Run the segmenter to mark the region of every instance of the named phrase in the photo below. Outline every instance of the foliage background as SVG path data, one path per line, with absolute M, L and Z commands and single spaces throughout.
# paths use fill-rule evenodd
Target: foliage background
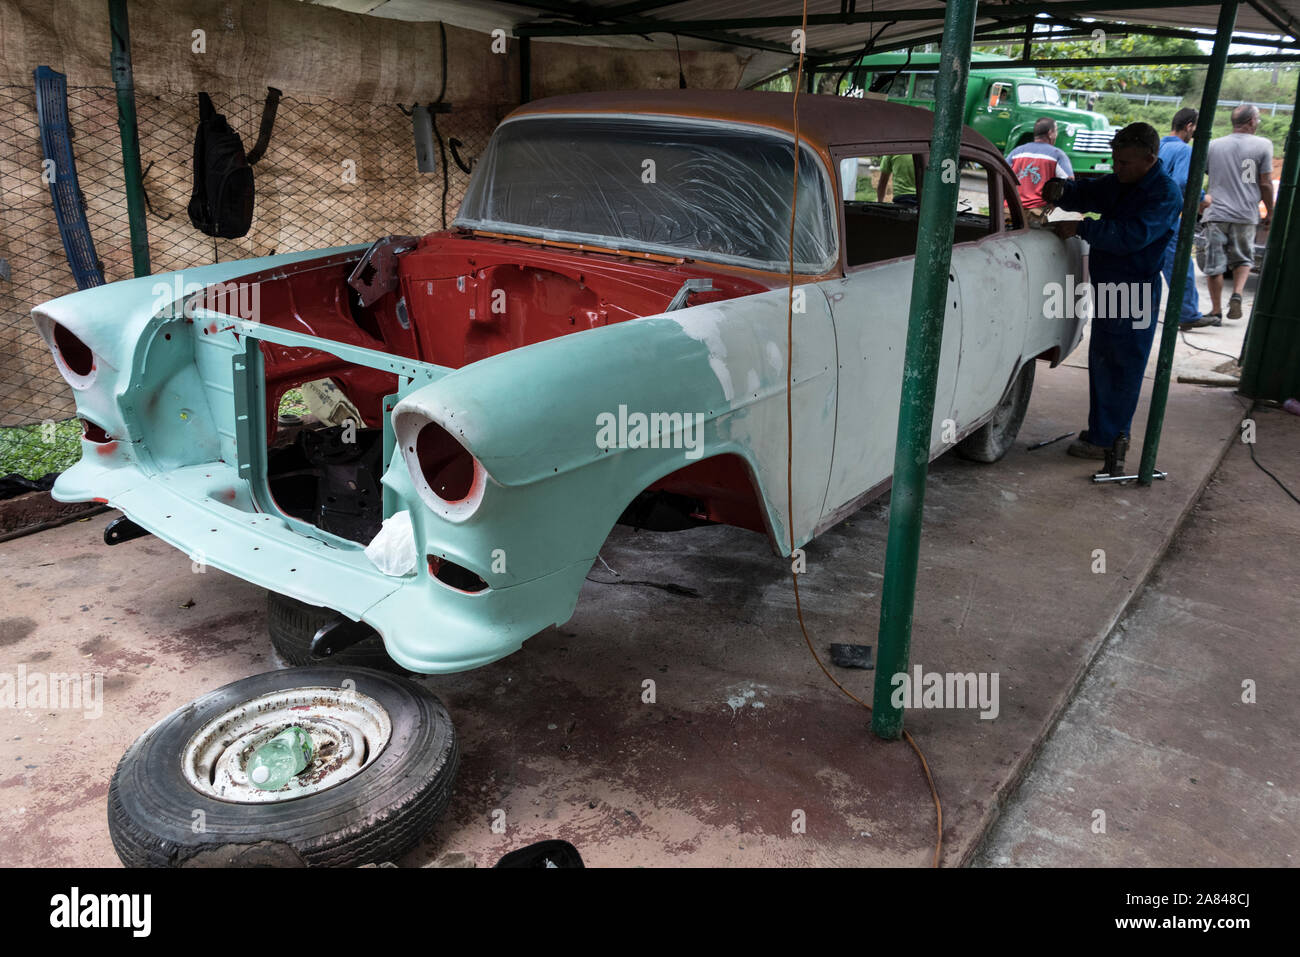
M 1103 94 L 1095 107 L 1119 127 L 1138 120 L 1153 124 L 1162 134 L 1169 130 L 1173 114 L 1183 106 L 1199 106 L 1207 69 L 1202 65 L 1177 65 L 1179 57 L 1204 55 L 1205 51 L 1196 41 L 1131 35 L 1058 42 L 1037 47 L 1037 56 L 1076 59 L 1104 56 L 1146 56 L 1167 58 L 1170 62 L 1162 65 L 1064 68 L 1042 69 L 1062 89 L 1077 89 Z M 1294 105 L 1300 67 L 1291 63 L 1261 66 L 1228 66 L 1219 96 L 1221 101 L 1247 101 L 1263 106 L 1259 134 L 1273 141 L 1276 155 L 1280 156 L 1291 117 L 1290 110 L 1270 114 L 1269 103 Z M 1020 39 L 1010 44 L 979 44 L 980 52 L 1016 58 L 1021 54 Z M 758 85 L 757 89 L 786 92 L 792 91 L 792 77 L 783 73 Z M 1143 103 L 1112 94 L 1149 94 L 1181 97 L 1180 103 Z M 1230 132 L 1230 106 L 1215 112 L 1214 131 L 1217 136 Z M 918 51 L 936 52 L 937 45 L 917 47 Z M 819 82 L 819 92 L 830 92 L 826 84 Z

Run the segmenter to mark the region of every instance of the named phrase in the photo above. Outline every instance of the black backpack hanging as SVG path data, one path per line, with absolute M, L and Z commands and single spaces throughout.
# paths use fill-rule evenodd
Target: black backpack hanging
M 254 204 L 254 188 L 253 173 L 239 136 L 229 125 L 224 115 L 217 113 L 208 94 L 201 92 L 199 96 L 200 116 L 194 147 L 194 187 L 188 207 L 189 218 L 195 227 L 208 236 L 232 239 L 245 236 L 251 227 Z

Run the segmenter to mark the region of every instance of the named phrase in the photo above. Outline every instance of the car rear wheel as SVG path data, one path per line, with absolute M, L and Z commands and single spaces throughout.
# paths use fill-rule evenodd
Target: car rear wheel
M 318 630 L 337 616 L 335 611 L 305 603 L 275 592 L 268 592 L 268 629 L 272 645 L 287 664 L 295 667 L 327 664 L 342 667 L 367 667 L 398 674 L 410 674 L 387 655 L 382 639 L 377 632 L 325 659 L 314 657 L 311 652 L 311 642 Z
M 316 667 L 268 672 L 225 685 L 172 713 L 139 737 L 119 762 L 110 786 L 108 804 L 110 837 L 121 861 L 128 867 L 222 866 L 351 866 L 395 860 L 428 832 L 449 801 L 459 758 L 458 741 L 446 709 L 429 691 L 407 679 L 370 670 Z M 250 783 L 246 769 L 254 750 L 291 725 L 300 727 L 312 737 L 314 754 L 308 767 L 277 791 L 262 791 Z
M 1031 360 L 1024 365 L 995 409 L 992 417 L 987 423 L 960 442 L 955 449 L 964 458 L 979 462 L 990 463 L 1000 460 L 1012 446 L 1022 423 L 1028 406 L 1033 385 L 1036 361 Z

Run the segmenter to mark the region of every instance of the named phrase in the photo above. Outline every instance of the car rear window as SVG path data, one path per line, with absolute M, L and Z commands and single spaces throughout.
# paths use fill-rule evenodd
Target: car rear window
M 455 225 L 696 258 L 782 271 L 788 268 L 793 168 L 790 137 L 763 130 L 673 118 L 540 116 L 515 119 L 499 127 L 475 170 Z M 831 267 L 838 257 L 827 178 L 821 162 L 806 147 L 801 149 L 794 258 L 796 272 L 817 274 Z

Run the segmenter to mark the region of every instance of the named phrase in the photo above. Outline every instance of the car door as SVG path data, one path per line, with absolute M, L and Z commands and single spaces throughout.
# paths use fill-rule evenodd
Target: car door
M 1014 96 L 1013 83 L 1008 80 L 992 80 L 981 98 L 972 109 L 969 119 L 969 125 L 992 141 L 999 150 L 1005 150 L 1007 146 L 1008 134 L 1013 123 L 1012 112 L 1014 105 Z
M 1004 210 L 1003 197 L 1015 193 L 1004 164 L 976 160 L 962 165 L 962 206 L 957 217 L 951 269 L 957 278 L 961 304 L 961 338 L 955 386 L 950 411 L 959 431 L 964 432 L 989 414 L 1000 401 L 1023 354 L 1030 293 L 1028 265 L 1015 237 L 1020 233 L 1005 231 L 1002 215 L 993 215 L 993 210 Z
M 821 287 L 830 303 L 837 349 L 838 392 L 835 437 L 822 528 L 833 524 L 892 475 L 915 253 L 918 207 L 869 201 L 841 203 L 841 227 L 844 233 L 846 277 L 822 282 Z M 956 273 L 951 273 L 932 428 L 932 452 L 943 448 L 944 422 L 950 415 L 961 337 L 961 312 Z M 857 157 L 862 170 L 877 168 L 882 156 L 918 149 L 889 147 L 846 149 L 836 158 Z M 923 170 L 924 153 L 913 153 L 919 171 Z
M 951 269 L 957 275 L 961 304 L 961 341 L 956 380 L 950 412 L 959 430 L 964 431 L 992 411 L 1002 397 L 1019 362 L 1024 346 L 1028 292 L 1027 275 L 1020 250 L 1015 243 L 1004 235 L 995 235 L 983 240 L 954 247 Z
M 838 357 L 838 395 L 835 437 L 825 515 L 829 519 L 892 477 L 903 376 L 903 366 L 915 256 L 858 269 L 845 279 L 826 282 L 822 286 L 832 306 Z M 943 448 L 944 421 L 950 417 L 961 336 L 961 301 L 955 278 L 949 285 L 932 426 L 931 449 L 934 454 Z

